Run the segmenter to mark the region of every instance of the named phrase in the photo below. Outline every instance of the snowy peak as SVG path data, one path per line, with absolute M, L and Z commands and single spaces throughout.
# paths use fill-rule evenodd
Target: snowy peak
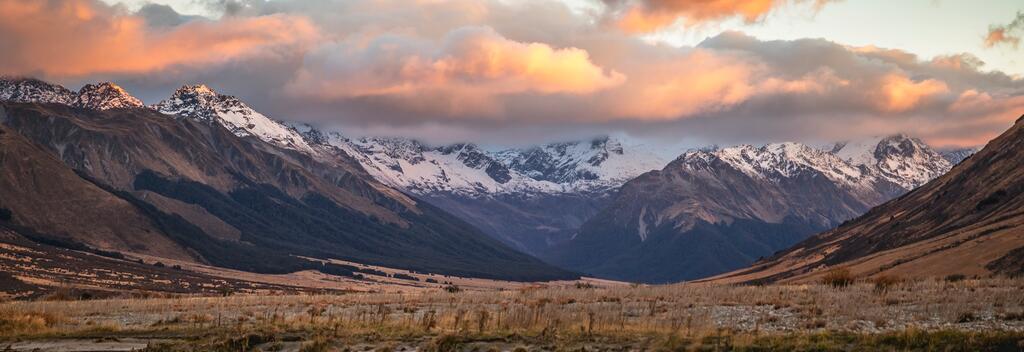
M 688 152 L 679 159 L 684 166 L 693 169 L 706 169 L 712 167 L 712 162 L 718 160 L 752 177 L 776 181 L 786 178 L 794 178 L 811 172 L 822 175 L 839 184 L 850 186 L 865 186 L 871 179 L 862 173 L 860 169 L 845 162 L 834 154 L 798 143 L 787 142 L 785 143 L 775 143 L 757 147 L 746 145 L 715 149 L 697 150 Z
M 298 131 L 277 121 L 271 119 L 256 111 L 234 96 L 219 94 L 204 84 L 183 86 L 174 92 L 171 97 L 152 106 L 155 110 L 164 113 L 193 119 L 208 123 L 219 123 L 239 137 L 254 136 L 269 143 L 286 148 L 311 153 L 315 152 Z
M 974 154 L 982 148 L 975 147 L 973 148 L 962 148 L 946 150 L 940 151 L 939 154 L 944 158 L 952 165 L 956 165 Z
M 946 172 L 951 168 L 951 163 L 943 156 L 918 139 L 901 134 L 891 136 L 837 143 L 829 152 L 798 143 L 776 143 L 758 147 L 747 145 L 689 151 L 679 158 L 678 162 L 691 169 L 708 169 L 713 167 L 713 161 L 718 160 L 752 177 L 777 181 L 784 178 L 793 178 L 808 172 L 815 172 L 838 184 L 856 188 L 873 187 L 879 180 L 897 185 L 907 190 L 913 189 Z
M 75 99 L 75 93 L 62 86 L 45 82 L 40 80 L 29 78 L 16 78 L 0 77 L 0 101 L 7 101 L 27 103 L 55 103 L 68 105 L 72 105 Z
M 878 176 L 909 190 L 915 188 L 948 171 L 953 166 L 949 161 L 922 141 L 904 134 L 897 134 L 892 136 L 882 137 L 876 137 L 865 140 L 837 144 L 833 149 L 834 153 L 851 164 L 874 170 Z
M 489 177 L 499 183 L 503 184 L 509 182 L 512 178 L 511 172 L 509 168 L 475 145 L 462 143 L 438 148 L 438 151 L 445 155 L 455 155 L 457 160 L 461 161 L 465 165 L 471 168 L 484 170 Z
M 94 110 L 104 110 L 116 108 L 133 108 L 144 107 L 142 102 L 129 94 L 122 88 L 110 82 L 84 85 L 77 93 L 62 86 L 30 78 L 15 78 L 13 79 L 0 79 L 0 100 L 17 102 L 54 103 Z
M 156 111 L 209 122 L 216 121 L 220 113 L 229 111 L 233 109 L 242 111 L 251 114 L 248 110 L 252 110 L 233 97 L 219 95 L 205 85 L 186 85 L 173 92 L 171 97 L 152 106 Z
M 642 173 L 662 168 L 668 162 L 665 158 L 643 146 L 631 146 L 614 139 L 604 137 L 586 141 L 556 143 L 525 149 L 486 150 L 474 144 L 460 143 L 436 147 L 405 138 L 369 138 L 347 139 L 336 133 L 325 133 L 306 127 L 300 129 L 310 144 L 327 143 L 358 159 L 364 168 L 382 182 L 417 194 L 452 193 L 475 197 L 496 194 L 523 193 L 603 192 L 617 187 Z
M 118 85 L 108 82 L 94 84 L 87 84 L 80 89 L 73 104 L 78 107 L 99 110 L 104 110 L 118 108 L 135 108 L 144 107 L 144 104 L 138 99 L 131 95 Z
M 511 172 L 487 153 L 472 144 L 457 144 L 440 147 L 432 147 L 411 139 L 397 138 L 372 138 L 346 139 L 335 133 L 330 133 L 328 140 L 331 145 L 344 151 L 359 161 L 363 168 L 381 182 L 416 194 L 449 193 L 475 197 L 498 193 L 544 191 L 552 190 L 556 185 L 543 185 L 522 175 Z
M 630 145 L 616 138 L 605 136 L 586 141 L 552 143 L 527 149 L 513 149 L 500 152 L 496 156 L 512 169 L 536 179 L 565 184 L 587 183 L 592 184 L 618 185 L 648 171 L 659 169 L 668 163 L 669 159 L 645 145 Z

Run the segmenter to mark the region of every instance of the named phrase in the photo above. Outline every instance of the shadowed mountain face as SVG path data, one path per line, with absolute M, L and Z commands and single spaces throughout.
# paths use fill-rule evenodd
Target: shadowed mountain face
M 771 144 L 763 147 L 742 146 L 685 153 L 662 170 L 647 173 L 625 184 L 607 207 L 584 224 L 572 240 L 554 248 L 542 256 L 552 263 L 583 272 L 616 279 L 660 283 L 700 278 L 742 267 L 868 210 L 872 206 L 894 197 L 948 169 L 949 163 L 918 140 L 899 135 L 858 144 L 840 144 L 832 151 L 825 151 L 794 143 Z
M 344 151 L 358 161 L 365 170 L 381 182 L 415 195 L 461 218 L 514 248 L 537 255 L 556 243 L 564 242 L 584 222 L 606 205 L 612 193 L 625 182 L 645 172 L 663 167 L 670 160 L 650 146 L 632 143 L 611 137 L 603 137 L 585 141 L 555 143 L 523 149 L 487 150 L 472 144 L 456 144 L 444 146 L 431 146 L 406 138 L 347 138 L 336 132 L 325 133 L 307 126 L 298 127 L 312 144 L 333 146 Z
M 238 135 L 221 124 L 194 118 L 166 115 L 147 108 L 114 106 L 106 110 L 62 105 L 76 100 L 58 99 L 61 104 L 0 102 L 3 150 L 0 207 L 5 210 L 5 223 L 46 237 L 83 244 L 95 248 L 153 255 L 193 261 L 249 271 L 277 273 L 308 269 L 342 272 L 350 268 L 331 268 L 296 257 L 336 258 L 365 263 L 448 274 L 516 280 L 546 280 L 574 277 L 500 244 L 459 219 L 377 182 L 343 151 L 326 148 L 313 151 L 284 147 L 265 142 L 260 134 Z M 93 87 L 89 96 L 117 95 L 119 89 Z M 68 91 L 59 89 L 33 95 L 45 96 Z M 108 106 L 95 99 L 86 99 L 91 105 Z M 117 102 L 132 102 L 122 97 Z
M 785 251 L 749 268 L 723 275 L 714 279 L 722 282 L 775 281 L 811 281 L 830 267 L 841 266 L 860 276 L 894 275 L 905 276 L 941 276 L 953 274 L 986 275 L 994 273 L 1017 274 L 1024 272 L 1024 175 L 1024 115 L 1014 126 L 973 155 L 962 161 L 948 173 L 897 199 L 874 208 L 864 215 L 846 223 L 836 229 L 810 238 Z

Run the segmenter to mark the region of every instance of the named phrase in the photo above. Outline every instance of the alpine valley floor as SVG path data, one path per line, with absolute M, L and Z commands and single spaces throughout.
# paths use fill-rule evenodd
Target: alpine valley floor
M 406 293 L 373 293 L 278 295 L 190 296 L 64 301 L 12 301 L 0 304 L 0 348 L 18 351 L 46 350 L 51 351 L 426 351 L 673 350 L 812 350 L 816 351 L 895 350 L 1018 351 L 1024 347 L 1024 279 L 978 279 L 951 277 L 939 279 L 913 280 L 836 281 L 797 285 L 744 286 L 699 284 L 652 286 L 597 285 L 587 284 L 483 290 L 424 290 Z

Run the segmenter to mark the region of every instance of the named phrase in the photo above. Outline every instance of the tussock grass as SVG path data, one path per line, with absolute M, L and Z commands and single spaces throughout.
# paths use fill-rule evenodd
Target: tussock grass
M 915 281 L 881 277 L 871 281 L 851 282 L 839 290 L 830 283 L 799 285 L 740 286 L 696 284 L 602 288 L 533 288 L 505 291 L 436 291 L 420 293 L 268 296 L 191 297 L 73 301 L 8 302 L 0 304 L 0 339 L 54 336 L 205 336 L 215 342 L 204 342 L 207 349 L 261 345 L 263 349 L 295 335 L 304 348 L 313 351 L 362 338 L 377 341 L 415 341 L 416 348 L 444 350 L 476 341 L 500 341 L 510 351 L 518 345 L 557 341 L 570 344 L 581 341 L 645 341 L 669 349 L 702 346 L 786 346 L 812 349 L 816 346 L 839 346 L 851 338 L 857 343 L 889 343 L 877 339 L 915 329 L 915 341 L 936 341 L 945 330 L 966 334 L 998 333 L 1019 334 L 1024 330 L 1024 321 L 1017 318 L 1024 308 L 1024 279 L 968 279 L 952 282 L 942 279 Z
M 835 288 L 844 288 L 851 285 L 855 282 L 855 278 L 847 268 L 837 267 L 825 274 L 821 280 L 822 284 L 829 285 Z

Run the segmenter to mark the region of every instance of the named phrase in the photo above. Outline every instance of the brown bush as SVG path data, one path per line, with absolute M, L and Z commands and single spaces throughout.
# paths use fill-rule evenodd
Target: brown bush
M 854 277 L 848 268 L 833 268 L 820 280 L 823 284 L 831 286 L 834 288 L 843 288 L 849 286 L 854 283 Z
M 873 279 L 872 281 L 874 284 L 874 291 L 877 293 L 885 293 L 887 292 L 902 281 L 899 277 L 891 275 L 883 275 Z

